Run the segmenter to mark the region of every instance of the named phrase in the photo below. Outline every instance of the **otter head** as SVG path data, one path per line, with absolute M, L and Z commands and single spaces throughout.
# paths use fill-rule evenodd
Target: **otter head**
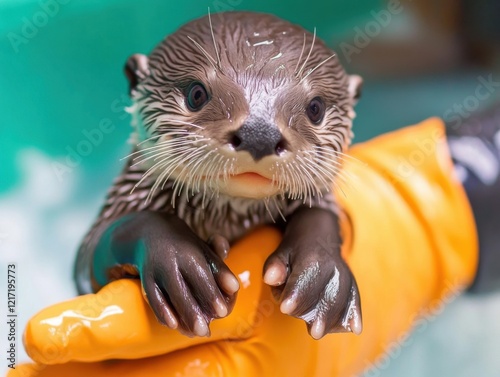
M 208 16 L 189 22 L 159 44 L 148 57 L 134 54 L 126 64 L 132 98 L 142 163 L 147 167 L 147 174 L 155 178 L 157 189 L 167 180 L 174 180 L 175 191 L 186 190 L 190 193 L 213 191 L 231 196 L 259 199 L 280 195 L 293 199 L 306 199 L 329 190 L 341 164 L 342 154 L 352 139 L 351 127 L 354 116 L 353 107 L 359 93 L 360 77 L 346 74 L 334 53 L 318 38 L 300 27 L 270 15 L 245 12 L 229 12 L 212 19 Z

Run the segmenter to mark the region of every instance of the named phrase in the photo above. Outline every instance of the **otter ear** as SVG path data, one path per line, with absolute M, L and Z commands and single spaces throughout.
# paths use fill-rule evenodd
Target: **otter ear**
M 147 56 L 140 54 L 135 54 L 128 58 L 125 67 L 125 73 L 128 79 L 129 83 L 129 94 L 133 95 L 138 84 L 150 74 L 149 67 L 149 60 Z
M 363 79 L 358 75 L 349 75 L 348 80 L 348 90 L 349 96 L 353 103 L 353 107 L 358 101 L 358 100 L 361 96 L 362 87 L 363 83 Z

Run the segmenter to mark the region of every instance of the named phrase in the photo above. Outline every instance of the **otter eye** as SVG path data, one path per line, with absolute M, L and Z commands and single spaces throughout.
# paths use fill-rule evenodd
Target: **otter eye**
M 204 86 L 200 82 L 195 82 L 190 85 L 188 89 L 187 96 L 186 96 L 188 108 L 192 111 L 197 111 L 201 109 L 206 102 L 208 102 L 208 94 Z
M 324 103 L 320 97 L 316 97 L 311 100 L 306 109 L 306 113 L 311 122 L 315 124 L 319 124 L 322 120 L 325 112 L 325 107 Z

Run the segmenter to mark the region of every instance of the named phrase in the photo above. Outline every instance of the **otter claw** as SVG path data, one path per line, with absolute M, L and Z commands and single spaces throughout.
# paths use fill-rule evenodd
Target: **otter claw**
M 224 261 L 227 257 L 229 252 L 230 246 L 229 242 L 226 238 L 221 235 L 217 234 L 214 234 L 209 238 L 207 242 Z
M 358 291 L 357 293 L 357 288 L 353 287 L 351 289 L 351 300 L 345 316 L 342 322 L 342 326 L 348 331 L 353 333 L 356 335 L 360 335 L 362 331 L 362 321 L 361 310 L 359 304 L 359 299 L 357 299 Z
M 362 323 L 360 317 L 357 315 L 350 319 L 349 320 L 349 327 L 350 331 L 356 335 L 360 335 L 362 331 Z

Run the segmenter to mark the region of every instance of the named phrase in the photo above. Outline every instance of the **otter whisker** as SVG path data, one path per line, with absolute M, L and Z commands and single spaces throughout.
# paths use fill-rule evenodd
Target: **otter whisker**
M 290 187 L 288 183 L 286 192 L 287 191 L 290 192 L 289 197 L 291 193 L 291 199 L 296 200 L 302 197 L 303 188 L 302 182 L 302 178 L 298 175 L 296 174 L 295 170 L 290 168 L 288 163 L 284 166 L 286 167 L 287 177 L 287 182 L 290 182 L 294 183 L 293 187 L 289 189 L 288 187 Z
M 192 172 L 191 174 L 193 178 L 190 179 L 194 181 L 194 177 L 196 177 L 196 182 L 193 182 L 192 187 L 192 192 L 194 192 L 195 188 L 197 192 L 200 192 L 200 187 L 201 181 L 203 176 L 198 172 L 203 166 L 204 161 L 209 158 L 211 154 L 216 153 L 213 149 L 208 151 L 205 155 L 198 159 L 198 160 L 192 168 Z
M 137 155 L 141 154 L 143 150 L 139 149 L 140 150 L 135 150 L 131 153 L 121 158 L 120 157 L 120 161 L 131 158 L 132 157 L 136 155 Z M 154 149 L 158 148 L 158 147 L 160 143 L 157 144 L 151 147 L 145 149 Z M 138 146 L 140 143 L 136 145 Z
M 169 137 L 168 139 L 162 140 L 150 147 L 145 148 L 141 148 L 129 155 L 129 156 L 151 149 L 161 146 L 168 145 L 175 143 L 179 143 L 187 141 L 198 141 L 203 139 L 203 141 L 210 140 L 195 133 L 189 132 L 187 133 L 183 132 L 182 134 L 174 131 L 166 131 L 160 136 L 165 137 Z M 142 142 L 137 144 L 137 147 L 144 143 Z
M 210 54 L 197 42 L 191 37 L 189 36 L 186 37 L 191 40 L 195 45 L 205 56 L 216 70 L 217 70 L 216 62 Z
M 140 149 L 138 152 L 151 153 L 148 151 L 152 151 L 156 148 L 163 148 L 163 149 L 168 147 L 175 148 L 187 147 L 192 145 L 199 144 L 202 142 L 206 142 L 210 140 L 209 138 L 205 138 L 200 136 L 195 137 L 190 135 L 188 136 L 168 139 L 154 146 Z
M 329 148 L 321 149 L 318 148 L 317 152 L 318 152 L 317 156 L 320 157 L 320 156 L 326 161 L 337 166 L 342 167 L 345 160 L 341 155 L 335 153 L 330 149 Z
M 210 178 L 209 179 L 208 173 L 207 175 L 209 169 L 214 165 L 214 161 L 216 160 L 219 155 L 217 154 L 214 156 L 210 156 L 210 160 L 206 161 L 204 165 L 203 166 L 203 170 L 199 173 L 201 178 L 202 177 L 206 177 L 203 181 L 203 187 L 202 204 L 202 208 L 205 208 L 205 204 L 207 189 L 207 183 Z
M 218 169 L 218 173 L 216 177 L 216 179 L 221 179 L 221 177 L 224 182 L 227 182 L 228 178 L 227 171 L 226 169 L 228 164 L 231 162 L 230 159 L 224 156 L 221 157 L 223 157 L 220 162 Z M 221 171 L 222 173 L 222 178 L 221 175 Z
M 302 177 L 299 176 L 301 175 L 297 175 L 294 169 L 290 169 L 287 165 L 287 171 L 288 175 L 291 179 L 291 182 L 295 183 L 294 184 L 293 188 L 294 196 L 294 200 L 300 199 L 302 196 L 303 190 Z
M 339 169 L 340 169 L 344 167 L 344 162 L 342 159 L 335 155 L 326 155 L 318 154 L 316 158 L 320 161 L 322 161 Z
M 316 146 L 317 149 L 323 150 L 328 153 L 330 154 L 334 154 L 340 156 L 345 157 L 362 164 L 364 166 L 368 165 L 367 164 L 361 160 L 358 159 L 354 157 L 349 154 L 336 150 L 329 148 L 320 146 Z
M 316 28 L 315 26 L 313 34 L 313 38 L 311 46 L 308 54 L 305 60 L 298 73 L 297 74 L 297 78 L 301 76 L 302 71 L 307 63 L 310 56 L 313 50 L 315 42 L 316 36 Z
M 301 61 L 305 47 L 306 39 L 306 35 L 304 32 L 304 35 L 302 47 L 301 52 L 297 61 L 297 62 L 296 66 L 294 70 L 294 74 L 298 77 L 297 73 L 297 69 Z
M 150 160 L 156 161 L 160 159 L 169 155 L 170 154 L 168 150 L 166 151 L 155 151 L 155 153 L 151 155 L 146 157 L 142 156 L 139 156 L 133 159 L 134 160 L 138 159 L 142 157 L 142 159 L 134 162 L 131 166 L 131 167 L 135 167 L 141 165 Z
M 197 162 L 199 157 L 203 157 L 205 153 L 205 146 L 201 147 L 202 148 L 192 150 L 189 154 L 183 156 L 179 160 L 175 162 L 177 165 L 175 170 L 176 170 L 182 166 L 182 170 L 177 174 L 179 178 L 176 178 L 176 180 L 181 178 L 182 176 L 182 179 L 186 178 L 185 175 L 186 169 L 188 169 L 191 164 Z M 168 175 L 167 180 L 169 177 Z
M 345 198 L 349 197 L 347 195 L 342 188 L 338 183 L 339 182 L 333 181 L 332 183 L 335 187 L 339 189 Z
M 204 148 L 200 148 L 202 149 L 197 150 L 192 154 L 185 159 L 190 162 L 184 163 L 182 168 L 174 182 L 174 187 L 180 180 L 181 184 L 178 192 L 182 192 L 182 190 L 186 182 L 186 177 L 184 176 L 186 169 L 188 169 L 191 165 L 191 164 L 196 162 L 196 158 L 200 155 L 206 154 L 205 153 Z M 189 173 L 188 176 L 189 178 Z
M 177 153 L 181 153 L 185 150 L 191 149 L 198 144 L 197 142 L 189 143 L 185 142 L 185 143 L 174 145 L 163 145 L 159 148 L 153 149 L 148 150 L 139 155 L 134 157 L 132 160 L 135 161 L 139 160 L 141 158 L 148 159 L 156 154 L 160 154 L 165 153 L 173 155 Z
M 176 119 L 166 119 L 161 116 L 158 116 L 157 120 L 155 122 L 155 126 L 157 122 L 158 123 L 165 123 L 170 122 L 183 124 L 192 126 L 200 129 L 204 129 L 204 127 L 197 125 L 193 123 L 180 120 Z M 164 124 L 157 126 L 159 128 L 163 128 Z
M 186 135 L 178 136 L 172 135 L 166 132 L 164 135 L 165 139 L 152 146 L 140 148 L 139 151 L 146 151 L 155 147 L 173 145 L 171 146 L 184 145 L 187 143 L 194 143 L 202 141 L 208 141 L 209 139 L 199 135 L 191 133 Z
M 191 134 L 191 132 L 189 130 L 185 129 L 179 129 L 175 130 L 170 130 L 168 131 L 168 135 L 176 135 L 178 134 L 183 136 L 186 134 Z M 164 134 L 157 134 L 159 135 L 154 135 L 136 144 L 138 146 L 139 146 L 147 142 L 160 137 L 164 137 L 166 135 Z M 192 134 L 195 135 L 197 134 Z
M 215 152 L 211 151 L 209 153 L 201 159 L 200 160 L 194 168 L 193 176 L 197 177 L 195 181 L 193 177 L 192 190 L 193 191 L 200 192 L 203 190 L 201 189 L 206 189 L 206 185 L 201 185 L 205 183 L 203 179 L 206 179 L 202 173 L 206 170 L 207 162 L 207 160 L 210 161 L 214 158 L 213 157 L 209 155 Z
M 277 223 L 276 222 L 272 213 L 270 210 L 269 205 L 269 198 L 265 198 L 263 201 L 265 208 L 271 219 L 273 223 Z
M 281 193 L 282 195 L 285 190 L 285 185 L 286 179 L 282 178 L 285 174 L 282 167 L 277 163 L 273 166 L 272 184 L 277 186 L 280 193 Z
M 141 156 L 136 157 L 133 161 L 142 157 L 142 159 L 135 161 L 130 167 L 134 167 L 142 164 L 150 160 L 156 161 L 164 157 L 170 157 L 174 156 L 178 154 L 183 154 L 194 148 L 190 147 L 178 147 L 176 148 L 163 148 L 155 153 L 152 151 L 148 152 L 149 155 Z
M 181 135 L 177 135 L 166 130 L 162 131 L 164 139 L 157 143 L 157 145 L 175 145 L 185 143 L 191 143 L 203 141 L 203 142 L 211 140 L 203 135 L 201 135 L 191 132 L 187 134 Z M 141 150 L 148 150 L 144 146 Z M 147 147 L 150 148 L 152 147 Z
M 158 169 L 162 169 L 162 172 L 158 176 L 153 187 L 156 189 L 161 183 L 165 177 L 167 177 L 165 181 L 167 180 L 186 158 L 186 155 L 193 149 L 189 149 L 183 153 L 176 156 L 169 153 L 161 160 L 161 164 L 158 167 Z
M 136 183 L 132 189 L 131 188 L 130 194 L 132 194 L 136 188 L 142 184 L 160 165 L 165 161 L 163 160 L 156 163 L 152 166 L 145 172 L 143 174 L 140 180 Z
M 367 163 L 363 161 L 353 157 L 347 154 L 337 154 L 337 157 L 340 161 L 342 163 L 350 161 L 350 162 L 362 165 L 363 166 L 368 166 L 368 164 Z
M 218 154 L 215 154 L 215 150 L 212 150 L 211 153 L 206 155 L 201 163 L 197 169 L 196 174 L 198 177 L 196 182 L 198 192 L 202 192 L 199 187 L 203 178 L 203 188 L 202 205 L 204 206 L 206 196 L 207 188 L 207 182 L 213 179 L 212 172 L 215 168 L 216 170 L 218 161 L 216 160 L 221 160 L 222 156 Z
M 303 76 L 299 82 L 300 83 L 305 79 L 317 69 L 322 65 L 332 58 L 336 56 L 335 52 L 334 54 L 330 56 L 321 62 L 315 67 L 313 69 L 309 70 L 307 74 L 304 77 Z
M 210 9 L 208 6 L 208 16 L 210 27 L 211 34 L 215 50 L 217 58 L 218 67 L 219 69 L 221 68 L 221 64 L 220 57 L 216 43 L 213 28 L 211 17 Z
M 321 190 L 320 189 L 312 175 L 310 170 L 311 166 L 306 162 L 305 164 L 302 157 L 304 156 L 298 155 L 297 158 L 301 164 L 299 165 L 304 174 L 309 178 L 309 182 L 311 183 L 311 188 L 313 185 L 315 190 L 318 195 L 318 196 L 322 196 Z M 313 169 L 312 171 L 313 175 L 315 172 Z
M 304 198 L 307 194 L 307 187 L 303 178 L 297 170 L 295 164 L 287 164 L 288 172 L 289 170 L 290 174 L 294 176 L 294 178 L 298 184 L 298 186 L 296 189 L 295 197 L 296 199 L 300 199 Z
M 153 171 L 162 168 L 163 172 L 156 178 L 154 183 L 150 190 L 146 199 L 146 203 L 147 203 L 161 183 L 164 177 L 167 175 L 166 182 L 170 176 L 186 158 L 192 148 L 185 152 L 180 154 L 175 158 L 172 159 L 172 153 L 165 154 L 166 157 L 161 160 L 150 168 L 142 177 L 138 184 L 142 181 L 148 176 L 152 174 Z M 132 191 L 136 188 L 135 186 Z
M 335 182 L 339 183 L 338 180 L 341 180 L 343 184 L 350 185 L 350 183 L 347 178 L 343 175 L 342 171 L 331 170 L 327 171 L 321 168 L 323 173 L 327 176 L 329 176 L 333 177 L 329 182 L 327 186 L 327 190 L 330 191 L 331 189 L 331 185 Z
M 174 168 L 169 171 L 170 170 L 165 170 L 164 174 L 162 174 L 159 178 L 157 187 L 159 187 L 162 181 L 164 181 L 163 182 L 162 186 L 166 184 L 168 181 L 170 177 L 176 169 L 177 168 Z M 173 189 L 173 194 L 171 198 L 171 202 L 172 208 L 175 208 L 177 195 L 176 193 L 176 189 L 177 187 L 174 182 L 174 184 L 172 184 L 171 189 Z M 177 164 L 180 165 L 180 164 L 181 163 Z
M 355 175 L 348 171 L 344 169 L 341 169 L 341 166 L 338 166 L 330 165 L 331 162 L 336 162 L 321 156 L 318 156 L 318 165 L 323 165 L 327 167 L 331 173 L 337 177 L 337 176 L 343 180 L 344 180 L 346 184 L 351 184 L 353 179 L 354 180 L 358 180 L 358 179 Z
M 310 170 L 309 172 L 310 167 L 306 164 L 305 164 L 301 161 L 302 162 L 299 166 L 301 171 L 308 179 L 307 181 L 309 197 L 309 205 L 311 208 L 312 204 L 312 198 L 316 196 L 320 198 L 324 195 L 323 194 L 316 181 L 311 174 Z
M 327 191 L 330 191 L 329 182 L 333 179 L 333 175 L 330 174 L 326 171 L 318 164 L 317 165 L 319 166 L 316 166 L 315 162 L 311 160 L 307 157 L 303 157 L 309 170 L 310 170 L 314 173 L 318 173 L 318 171 L 323 174 L 318 174 L 316 178 L 320 179 L 322 184 Z M 328 179 L 323 176 L 325 176 L 331 179 Z
M 330 154 L 323 151 L 326 155 L 321 154 L 317 154 L 318 162 L 322 162 L 326 165 L 331 166 L 331 168 L 338 172 L 342 175 L 344 175 L 350 180 L 349 184 L 353 181 L 359 181 L 359 178 L 349 170 L 345 169 L 339 170 L 344 167 L 344 160 L 342 156 L 334 154 Z M 356 163 L 361 163 L 364 167 L 367 164 L 359 160 L 350 160 Z
M 334 166 L 330 166 L 331 170 L 335 176 L 336 179 L 332 180 L 333 185 L 341 190 L 345 197 L 347 197 L 346 193 L 342 190 L 343 185 L 344 186 L 349 189 L 353 188 L 356 189 L 352 181 L 350 176 L 346 176 L 346 172 Z
M 214 179 L 213 174 L 215 172 L 220 172 L 220 167 L 221 163 L 224 159 L 225 158 L 221 155 L 217 156 L 219 157 L 217 161 L 214 165 L 210 172 L 211 179 Z M 219 196 L 219 189 L 217 186 L 215 190 L 212 190 L 212 194 L 209 199 L 210 200 L 211 200 L 215 197 L 218 198 Z
M 223 166 L 221 171 L 223 172 L 222 181 L 223 179 L 224 184 L 227 184 L 229 175 L 228 174 L 228 167 L 227 165 L 231 163 L 231 167 L 232 165 L 232 159 L 228 159 L 226 158 Z
M 281 190 L 287 192 L 290 199 L 294 200 L 297 191 L 296 189 L 298 184 L 294 177 L 289 170 L 287 166 L 281 165 L 279 167 L 281 171 L 280 176 L 284 176 L 284 179 L 281 180 Z
M 150 188 L 145 200 L 145 204 L 146 204 L 150 203 L 152 196 L 153 198 L 154 193 L 158 187 L 159 177 L 156 177 L 154 183 Z M 155 167 L 153 171 L 156 170 L 166 162 L 164 161 L 168 158 L 166 158 L 162 160 Z M 144 175 L 143 178 L 140 180 L 144 179 Z M 135 188 L 134 186 L 134 188 L 133 191 Z
M 205 146 L 200 147 L 202 148 L 191 148 L 188 152 L 178 156 L 170 161 L 168 167 L 164 167 L 166 172 L 170 171 L 169 175 L 165 175 L 165 184 L 170 177 L 180 166 L 184 164 L 191 159 L 198 156 L 203 154 Z M 185 170 L 185 166 L 181 172 L 179 172 L 178 176 L 174 182 L 174 185 Z
M 203 174 L 205 176 L 205 180 L 203 182 L 203 195 L 201 204 L 204 209 L 205 207 L 205 201 L 207 197 L 207 184 L 208 180 L 207 175 L 207 170 L 215 163 L 212 163 L 216 160 L 217 156 L 216 154 L 215 156 L 211 157 L 210 161 L 207 161 L 205 164 L 204 168 L 205 170 Z
M 309 184 L 302 174 L 301 174 L 300 170 L 294 160 L 291 164 L 289 163 L 286 165 L 287 167 L 299 184 L 299 189 L 296 193 L 295 199 L 302 199 L 304 205 L 308 199 L 311 195 L 312 190 Z
M 195 189 L 199 193 L 203 192 L 202 199 L 202 206 L 204 206 L 204 197 L 206 188 L 206 184 L 203 180 L 205 176 L 204 173 L 206 169 L 207 164 L 213 159 L 213 155 L 214 151 L 212 150 L 200 159 L 193 169 L 193 183 L 189 183 L 192 185 L 192 193 Z M 196 177 L 196 181 L 194 181 L 194 177 Z
M 305 204 L 308 198 L 312 197 L 312 190 L 308 181 L 305 179 L 303 174 L 301 174 L 301 169 L 299 169 L 297 164 L 294 163 L 290 166 L 292 166 L 292 171 L 294 171 L 295 175 L 300 178 L 302 186 L 301 191 L 299 198 L 302 200 L 303 204 Z
M 165 145 L 155 149 L 147 151 L 138 156 L 134 157 L 131 161 L 135 161 L 132 166 L 136 166 L 147 161 L 151 159 L 156 159 L 160 156 L 169 154 L 174 155 L 178 153 L 182 153 L 186 150 L 192 149 L 193 147 L 189 145 L 184 144 L 180 145 L 174 146 L 169 145 Z
M 154 135 L 136 144 L 136 146 L 142 145 L 143 144 L 147 142 L 153 140 L 151 139 L 156 139 L 161 137 L 164 135 Z
M 184 135 L 180 137 L 176 137 L 175 139 L 170 139 L 164 140 L 150 147 L 138 149 L 131 153 L 120 159 L 121 160 L 127 159 L 133 156 L 144 154 L 144 152 L 149 151 L 155 150 L 172 145 L 177 145 L 173 143 L 183 143 L 183 144 L 203 141 L 207 141 L 210 139 L 205 139 L 201 136 L 196 134 L 190 134 L 188 135 Z M 145 142 L 150 140 L 151 138 L 150 138 L 135 145 L 139 146 Z M 189 140 L 193 137 L 198 138 L 197 140 Z M 160 136 L 170 136 L 170 134 L 164 134 Z M 134 161 L 135 159 L 138 157 L 134 157 Z
M 286 222 L 286 218 L 282 211 L 282 209 L 276 197 L 274 197 L 272 198 L 276 209 L 277 209 L 278 213 L 284 222 Z
M 323 171 L 327 177 L 332 178 L 336 173 L 331 169 L 335 169 L 338 164 L 338 168 L 342 166 L 335 158 L 329 158 L 329 156 L 325 156 L 321 151 L 315 151 L 314 157 L 310 151 L 305 158 L 308 162 L 317 167 L 317 169 Z M 330 166 L 333 164 L 335 166 Z
M 331 178 L 329 182 L 339 179 L 350 188 L 352 183 L 352 179 L 351 174 L 339 168 L 328 164 L 330 162 L 319 159 L 315 162 L 315 165 L 323 164 L 324 165 L 320 168 L 317 166 L 315 167 L 322 170 L 326 176 Z
M 212 166 L 209 166 L 206 172 L 207 180 L 211 180 L 213 179 L 215 174 L 214 173 L 219 171 L 219 165 L 220 161 L 224 158 L 222 155 L 217 155 L 211 165 Z
M 284 192 L 286 189 L 285 185 L 286 179 L 286 178 L 282 178 L 287 175 L 284 170 L 282 166 L 278 164 L 276 164 L 276 171 L 273 175 L 273 183 L 277 182 L 280 192 Z

